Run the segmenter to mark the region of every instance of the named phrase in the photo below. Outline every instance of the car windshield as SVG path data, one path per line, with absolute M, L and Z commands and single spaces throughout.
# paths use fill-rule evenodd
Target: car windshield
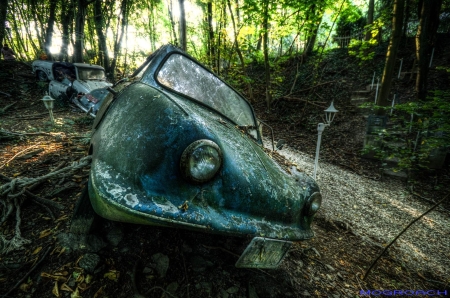
M 177 54 L 172 54 L 165 62 L 157 75 L 157 79 L 160 84 L 197 100 L 216 110 L 230 119 L 240 126 L 256 126 L 250 105 L 235 91 L 214 75 L 198 64 L 183 55 Z
M 105 74 L 103 70 L 101 69 L 88 68 L 78 67 L 78 78 L 81 80 L 102 80 L 105 78 Z

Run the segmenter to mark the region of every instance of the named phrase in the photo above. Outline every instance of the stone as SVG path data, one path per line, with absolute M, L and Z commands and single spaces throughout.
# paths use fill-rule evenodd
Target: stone
M 86 272 L 93 273 L 100 262 L 100 258 L 97 254 L 91 253 L 88 253 L 84 254 L 80 261 L 79 260 L 78 265 L 86 271 Z
M 166 275 L 167 271 L 169 267 L 169 260 L 168 256 L 161 253 L 158 253 L 151 256 L 152 260 L 155 265 L 155 268 L 154 268 L 157 272 L 159 276 L 159 277 L 164 278 Z
M 118 245 L 122 240 L 124 236 L 123 229 L 119 226 L 115 225 L 108 233 L 106 236 L 106 238 L 111 245 L 115 247 L 119 246 Z

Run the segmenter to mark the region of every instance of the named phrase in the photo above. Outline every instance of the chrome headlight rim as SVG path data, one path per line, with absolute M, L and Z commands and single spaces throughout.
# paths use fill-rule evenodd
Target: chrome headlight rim
M 320 192 L 315 192 L 308 198 L 306 206 L 306 212 L 308 216 L 313 216 L 317 213 L 321 206 L 322 202 L 322 196 Z
M 186 147 L 181 156 L 180 163 L 180 169 L 182 174 L 185 179 L 191 182 L 198 183 L 203 183 L 209 181 L 214 178 L 219 171 L 222 166 L 223 158 L 222 152 L 219 146 L 213 141 L 206 139 L 202 139 L 195 141 Z M 214 150 L 208 153 L 217 153 L 208 156 L 212 163 L 206 165 L 208 166 L 212 166 L 210 169 L 206 168 L 202 171 L 199 173 L 201 174 L 195 173 L 195 168 L 192 167 L 192 159 L 196 157 L 195 155 L 202 154 L 205 148 L 208 150 Z

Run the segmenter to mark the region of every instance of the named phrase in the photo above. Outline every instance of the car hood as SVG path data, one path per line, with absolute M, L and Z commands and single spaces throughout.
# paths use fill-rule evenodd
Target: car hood
M 73 83 L 73 87 L 80 93 L 88 93 L 92 91 L 93 90 L 110 86 L 112 86 L 112 84 L 106 81 L 96 80 L 89 81 L 79 80 L 75 80 Z
M 263 148 L 229 121 L 213 111 L 191 100 L 159 90 L 141 83 L 133 83 L 113 103 L 95 131 L 91 141 L 93 152 L 90 181 L 90 196 L 94 209 L 103 217 L 119 221 L 166 225 L 177 225 L 222 233 L 240 235 L 251 235 L 282 239 L 297 240 L 307 239 L 313 236 L 310 226 L 312 218 L 304 213 L 304 208 L 308 198 L 319 190 L 313 179 L 304 174 L 292 175 L 287 173 L 265 153 Z M 219 173 L 209 182 L 196 185 L 182 179 L 179 165 L 181 155 L 187 146 L 198 139 L 208 139 L 217 143 L 223 152 L 223 164 Z

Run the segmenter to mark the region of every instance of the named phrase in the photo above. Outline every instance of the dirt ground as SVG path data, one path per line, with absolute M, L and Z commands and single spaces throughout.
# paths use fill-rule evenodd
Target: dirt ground
M 358 297 L 361 289 L 412 290 L 446 290 L 450 293 L 449 278 L 406 267 L 398 256 L 399 252 L 394 247 L 379 261 L 365 282 L 361 278 L 381 250 L 380 246 L 368 244 L 338 222 L 324 219 L 319 212 L 313 227 L 316 235 L 312 240 L 294 244 L 281 266 L 275 270 L 237 269 L 234 265 L 249 239 L 211 235 L 183 230 L 100 221 L 91 239 L 79 239 L 70 235 L 69 228 L 73 210 L 87 180 L 89 170 L 88 165 L 67 175 L 55 175 L 30 187 L 28 191 L 42 199 L 26 194 L 19 197 L 21 214 L 14 214 L 0 225 L 0 233 L 10 240 L 16 233 L 17 218 L 21 218 L 20 229 L 23 238 L 30 241 L 21 249 L 0 255 L 0 297 L 224 297 Z M 18 62 L 14 64 L 1 63 L 0 75 L 0 186 L 15 178 L 37 178 L 72 165 L 86 155 L 92 119 L 70 105 L 58 105 L 54 110 L 55 124 L 51 124 L 48 113 L 41 101 L 45 86 L 36 82 L 28 66 Z M 358 160 L 351 167 L 361 170 L 361 174 L 371 174 L 370 166 Z M 286 135 L 290 132 L 275 127 L 277 133 Z M 311 147 L 298 140 L 298 146 Z M 315 131 L 307 139 L 314 140 Z M 334 145 L 333 150 L 345 150 Z

